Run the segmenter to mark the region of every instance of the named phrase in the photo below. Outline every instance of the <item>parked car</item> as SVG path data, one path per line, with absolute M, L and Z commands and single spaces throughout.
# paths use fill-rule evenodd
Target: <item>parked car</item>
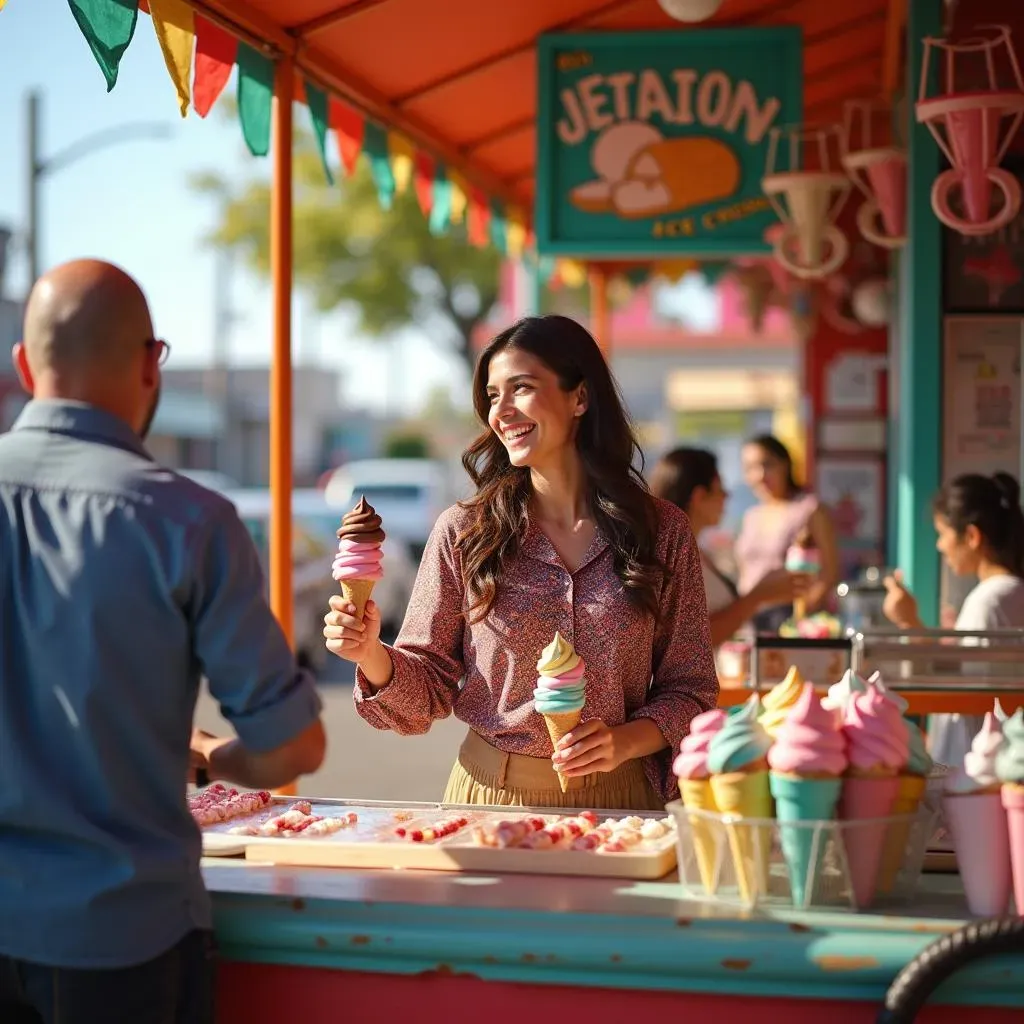
M 434 523 L 440 514 L 455 498 L 447 468 L 442 462 L 429 459 L 385 459 L 354 460 L 337 469 L 328 480 L 324 490 L 325 499 L 338 515 L 352 508 L 363 495 L 381 517 L 388 537 L 405 542 L 410 547 L 413 557 L 418 561 Z
M 297 489 L 292 492 L 295 650 L 300 662 L 316 672 L 322 668 L 327 654 L 322 635 L 324 615 L 331 595 L 340 592 L 339 585 L 332 579 L 330 569 L 337 543 L 338 514 L 327 502 L 322 492 L 311 489 Z M 374 588 L 373 599 L 381 610 L 383 635 L 393 637 L 401 626 L 415 577 L 416 567 L 404 545 L 389 539 L 383 545 L 383 578 Z M 269 539 L 270 495 L 267 489 L 242 489 L 225 492 L 225 496 L 233 503 L 254 540 L 266 573 L 269 567 Z

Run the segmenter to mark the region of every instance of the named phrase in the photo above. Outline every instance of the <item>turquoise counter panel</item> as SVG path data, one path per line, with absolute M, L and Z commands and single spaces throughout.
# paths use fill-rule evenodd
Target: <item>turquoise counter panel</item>
M 432 971 L 473 973 L 483 979 L 559 985 L 716 994 L 880 1001 L 896 974 L 934 938 L 960 925 L 963 901 L 952 876 L 931 887 L 912 917 L 784 912 L 768 916 L 686 901 L 677 882 L 644 883 L 535 876 L 446 875 L 442 873 L 369 872 L 220 865 L 204 870 L 213 893 L 218 942 L 229 960 L 408 975 Z M 941 990 L 942 1003 L 1024 1007 L 1024 964 L 1019 957 L 985 960 L 951 979 Z

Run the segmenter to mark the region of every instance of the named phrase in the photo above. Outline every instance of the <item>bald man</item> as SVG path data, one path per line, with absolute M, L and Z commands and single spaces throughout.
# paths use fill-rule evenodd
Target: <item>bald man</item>
M 13 349 L 17 372 L 32 398 L 10 432 L 0 437 L 0 1020 L 58 1024 L 201 1024 L 213 1020 L 211 910 L 200 872 L 201 839 L 186 806 L 185 785 L 191 757 L 200 757 L 212 776 L 256 788 L 272 788 L 319 767 L 326 748 L 314 680 L 297 668 L 285 638 L 265 602 L 260 565 L 252 540 L 229 502 L 155 463 L 142 444 L 158 403 L 165 342 L 155 337 L 146 298 L 132 277 L 108 263 L 83 259 L 59 267 L 39 279 L 28 300 L 22 342 Z M 238 735 L 228 741 L 191 733 L 201 674 Z

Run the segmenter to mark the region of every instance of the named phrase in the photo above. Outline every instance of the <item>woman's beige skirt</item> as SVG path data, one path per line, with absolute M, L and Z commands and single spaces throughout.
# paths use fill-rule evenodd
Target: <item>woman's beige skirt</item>
M 582 787 L 563 794 L 550 758 L 507 753 L 492 746 L 477 733 L 470 731 L 461 747 L 444 794 L 444 803 L 565 808 L 587 808 L 629 810 L 663 810 L 665 805 L 648 782 L 640 760 L 630 760 L 611 772 L 596 772 L 586 776 Z

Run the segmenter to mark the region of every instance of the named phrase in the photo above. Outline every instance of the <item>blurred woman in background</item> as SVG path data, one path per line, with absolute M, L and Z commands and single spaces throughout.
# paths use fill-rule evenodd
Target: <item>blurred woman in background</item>
M 792 457 L 784 444 L 772 435 L 759 435 L 749 440 L 742 450 L 743 477 L 759 502 L 745 513 L 735 547 L 735 555 L 739 572 L 738 590 L 750 594 L 771 573 L 784 568 L 789 549 L 799 540 L 816 550 L 819 569 L 808 585 L 802 601 L 807 614 L 823 609 L 838 583 L 840 574 L 838 550 L 831 516 L 815 495 L 796 481 Z M 792 600 L 787 598 L 755 614 L 753 624 L 758 631 L 775 633 L 793 613 Z
M 975 474 L 960 475 L 940 491 L 933 504 L 934 523 L 937 535 L 936 548 L 949 568 L 956 576 L 977 576 L 978 582 L 966 597 L 955 622 L 955 630 L 973 631 L 1024 628 L 1024 517 L 1020 505 L 1020 488 L 1016 479 L 1002 472 L 991 477 Z M 982 717 L 944 714 L 931 716 L 928 729 L 930 754 L 937 762 L 959 768 L 973 738 L 984 722 Z M 924 629 L 914 596 L 905 585 L 900 571 L 885 580 L 887 594 L 882 611 L 900 630 Z M 981 662 L 970 665 L 972 675 L 997 673 L 1003 666 Z M 963 643 L 977 643 L 977 638 L 965 637 Z M 1006 666 L 1015 674 L 1019 674 L 1019 666 Z
M 657 497 L 670 501 L 687 513 L 695 536 L 699 539 L 702 531 L 719 526 L 729 494 L 722 485 L 716 455 L 703 449 L 681 447 L 665 454 L 653 468 L 650 477 L 651 492 Z M 766 573 L 748 593 L 742 595 L 733 582 L 721 572 L 702 549 L 700 553 L 711 628 L 712 642 L 716 648 L 732 637 L 763 608 L 789 604 L 807 586 L 807 576 L 777 568 Z

